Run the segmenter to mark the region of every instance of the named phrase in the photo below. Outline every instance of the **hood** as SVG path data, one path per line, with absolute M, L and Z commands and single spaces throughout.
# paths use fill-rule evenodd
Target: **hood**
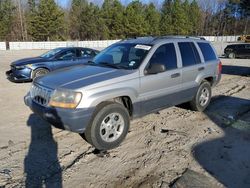
M 41 77 L 38 77 L 34 82 L 51 89 L 61 88 L 72 89 L 77 89 L 92 85 L 101 82 L 131 74 L 135 72 L 135 70 L 131 70 L 117 69 L 110 68 L 97 66 L 83 65 L 79 65 L 81 66 L 76 66 L 58 70 Z
M 10 64 L 13 66 L 20 66 L 30 64 L 39 63 L 44 61 L 45 59 L 41 57 L 34 57 L 32 58 L 28 58 L 22 59 L 15 61 L 12 63 Z

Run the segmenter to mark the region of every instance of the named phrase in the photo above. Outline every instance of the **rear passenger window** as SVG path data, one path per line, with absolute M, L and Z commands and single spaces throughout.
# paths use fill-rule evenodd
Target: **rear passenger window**
M 199 43 L 198 41 L 198 45 L 200 48 L 204 57 L 204 60 L 207 61 L 216 60 L 217 58 L 211 46 L 209 45 L 211 44 L 205 43 Z
M 177 68 L 177 60 L 176 55 L 175 48 L 173 43 L 169 43 L 161 46 L 156 50 L 150 61 L 150 63 L 161 63 L 165 65 L 167 70 L 169 70 Z
M 181 54 L 183 67 L 194 65 L 200 63 L 201 63 L 200 57 L 198 52 L 193 42 L 179 42 L 178 44 L 180 51 Z

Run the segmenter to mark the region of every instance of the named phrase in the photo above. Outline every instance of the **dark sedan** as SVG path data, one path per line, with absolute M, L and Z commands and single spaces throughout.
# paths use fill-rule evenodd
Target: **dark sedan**
M 226 57 L 231 58 L 250 58 L 250 44 L 230 44 L 232 45 L 228 45 L 224 50 L 224 53 Z
M 42 75 L 46 74 L 51 71 L 62 68 L 76 65 L 83 64 L 91 60 L 95 55 L 99 53 L 99 51 L 93 49 L 76 47 L 71 47 L 69 48 L 57 48 L 49 51 L 38 57 L 29 58 L 18 60 L 12 63 L 11 64 L 11 70 L 7 71 L 6 74 L 7 78 L 11 81 L 16 82 L 20 82 L 31 81 L 35 78 Z

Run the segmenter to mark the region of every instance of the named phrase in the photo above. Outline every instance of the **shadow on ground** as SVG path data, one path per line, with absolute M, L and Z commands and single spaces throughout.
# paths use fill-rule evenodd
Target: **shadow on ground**
M 47 123 L 34 114 L 31 114 L 26 124 L 31 128 L 31 141 L 28 153 L 24 161 L 24 169 L 26 176 L 25 187 L 33 187 L 37 188 L 44 187 L 55 187 L 59 188 L 62 187 L 62 170 L 60 166 L 59 161 L 57 157 L 57 149 L 58 151 L 57 142 L 53 138 L 51 126 Z
M 241 66 L 225 65 L 222 66 L 222 74 L 234 75 L 245 76 L 250 76 L 250 64 L 249 62 L 249 67 Z
M 221 96 L 215 99 L 204 113 L 219 127 L 224 131 L 224 136 L 220 138 L 213 140 L 204 142 L 197 145 L 193 148 L 194 157 L 204 169 L 214 177 L 220 182 L 227 187 L 232 188 L 238 187 L 243 188 L 250 188 L 250 116 L 250 100 L 244 99 L 228 96 Z M 210 133 L 213 134 L 213 131 Z

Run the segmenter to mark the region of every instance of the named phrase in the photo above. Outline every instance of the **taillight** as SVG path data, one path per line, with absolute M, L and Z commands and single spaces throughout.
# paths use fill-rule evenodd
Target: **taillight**
M 221 60 L 218 65 L 218 74 L 221 74 L 222 70 L 222 65 Z

